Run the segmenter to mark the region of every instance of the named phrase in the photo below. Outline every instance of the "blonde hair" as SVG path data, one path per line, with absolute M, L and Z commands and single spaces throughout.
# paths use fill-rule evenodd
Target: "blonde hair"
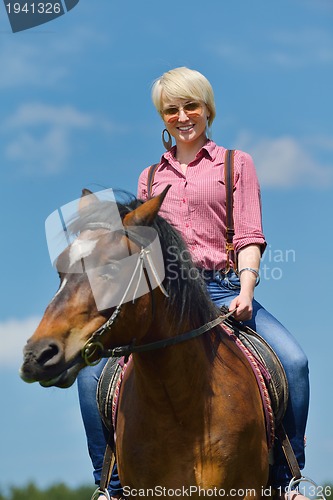
M 163 99 L 165 96 L 168 100 L 177 99 L 192 99 L 204 102 L 209 112 L 208 126 L 211 126 L 216 115 L 215 103 L 213 90 L 211 85 L 207 78 L 199 72 L 185 67 L 179 67 L 166 72 L 152 84 L 152 99 L 155 107 L 160 114 L 162 114 L 162 109 Z

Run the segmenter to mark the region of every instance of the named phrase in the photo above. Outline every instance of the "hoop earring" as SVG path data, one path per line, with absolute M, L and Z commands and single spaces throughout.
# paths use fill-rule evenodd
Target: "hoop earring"
M 210 141 L 212 138 L 212 124 L 209 125 L 209 118 L 211 117 L 207 117 L 206 134 L 207 137 Z
M 168 152 L 172 147 L 172 138 L 168 130 L 165 128 L 162 132 L 162 141 L 165 148 Z M 165 140 L 165 133 L 167 133 L 169 139 Z

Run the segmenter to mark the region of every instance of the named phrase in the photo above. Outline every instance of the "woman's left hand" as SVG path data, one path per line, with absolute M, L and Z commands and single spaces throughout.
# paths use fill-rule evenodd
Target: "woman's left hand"
M 246 294 L 241 293 L 233 299 L 229 307 L 229 311 L 236 309 L 235 313 L 233 315 L 237 321 L 243 321 L 250 320 L 252 317 L 253 308 L 252 303 L 252 298 Z
M 256 285 L 257 277 L 257 270 L 259 270 L 261 252 L 260 249 L 260 245 L 252 244 L 241 249 L 238 254 L 238 263 L 240 282 L 240 294 L 232 300 L 229 309 L 230 311 L 236 309 L 234 316 L 236 320 L 245 321 L 252 319 L 254 289 Z

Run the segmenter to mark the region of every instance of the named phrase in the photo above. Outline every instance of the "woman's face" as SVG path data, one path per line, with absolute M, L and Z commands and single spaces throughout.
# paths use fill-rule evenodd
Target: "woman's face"
M 207 121 L 209 117 L 209 113 L 206 105 L 199 101 L 188 99 L 178 99 L 168 100 L 167 98 L 163 98 L 162 103 L 162 111 L 161 113 L 165 126 L 169 132 L 175 139 L 176 143 L 192 143 L 207 137 L 206 136 L 206 131 Z

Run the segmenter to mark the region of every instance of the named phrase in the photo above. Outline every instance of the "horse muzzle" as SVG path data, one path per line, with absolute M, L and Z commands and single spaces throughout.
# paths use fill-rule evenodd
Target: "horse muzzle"
M 65 360 L 64 352 L 61 344 L 53 339 L 43 339 L 33 342 L 29 341 L 24 349 L 24 359 L 20 371 L 20 377 L 27 383 L 39 382 L 44 387 L 56 386 L 63 388 L 70 387 L 74 382 L 79 371 L 84 365 L 83 359 L 79 356 L 69 362 Z

